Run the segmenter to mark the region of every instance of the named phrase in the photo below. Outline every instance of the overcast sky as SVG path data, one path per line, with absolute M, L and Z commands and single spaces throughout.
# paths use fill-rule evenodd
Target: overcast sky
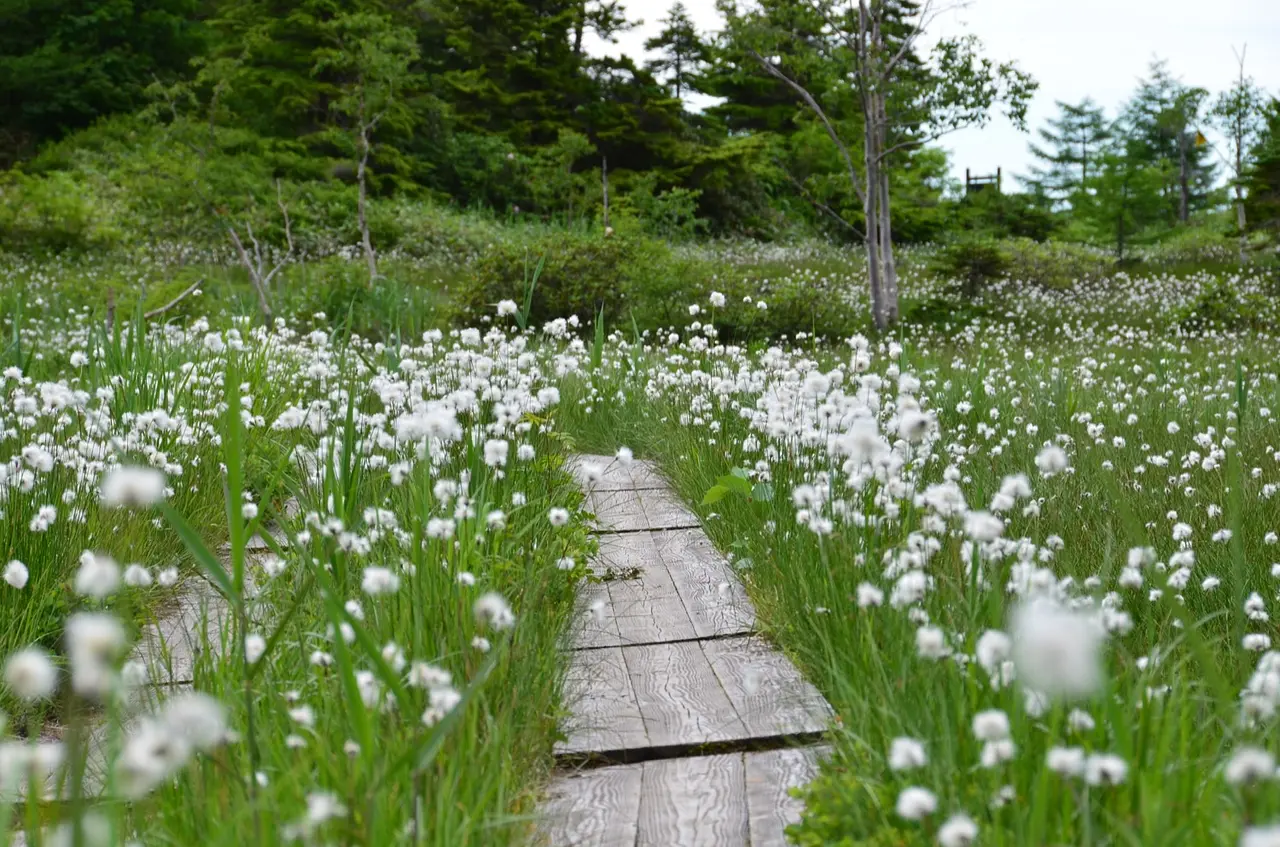
M 1230 85 L 1238 70 L 1233 50 L 1247 44 L 1246 72 L 1272 94 L 1280 94 L 1280 0 L 975 0 L 967 8 L 948 14 L 933 26 L 938 36 L 970 32 L 982 38 L 992 59 L 1015 60 L 1040 83 L 1027 120 L 1031 131 L 1055 113 L 1054 100 L 1076 102 L 1088 95 L 1108 109 L 1109 116 L 1129 96 L 1153 57 L 1165 58 L 1175 76 L 1216 93 Z M 1025 173 L 1031 159 L 1026 147 L 1031 134 L 1021 133 L 999 115 L 987 127 L 954 133 L 941 143 L 950 151 L 952 175 L 962 179 L 966 167 L 982 175 L 1003 166 L 1005 173 Z M 670 3 L 665 0 L 625 0 L 629 18 L 643 17 L 645 25 L 620 37 L 616 45 L 595 43 L 588 48 L 598 54 L 644 55 L 643 42 L 657 33 Z M 713 0 L 684 0 L 701 32 L 721 27 Z

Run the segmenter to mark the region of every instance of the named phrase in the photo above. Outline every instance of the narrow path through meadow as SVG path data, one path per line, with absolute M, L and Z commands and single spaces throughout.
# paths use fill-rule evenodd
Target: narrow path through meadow
M 567 693 L 571 714 L 555 752 L 561 768 L 544 805 L 542 831 L 550 847 L 771 847 L 785 844 L 784 827 L 799 818 L 801 806 L 787 791 L 813 778 L 832 708 L 788 660 L 755 634 L 755 613 L 732 567 L 713 547 L 693 514 L 678 500 L 651 464 L 637 460 L 627 464 L 606 456 L 580 456 L 572 465 L 598 521 L 600 552 L 592 567 L 600 580 L 582 588 L 580 623 L 571 636 Z

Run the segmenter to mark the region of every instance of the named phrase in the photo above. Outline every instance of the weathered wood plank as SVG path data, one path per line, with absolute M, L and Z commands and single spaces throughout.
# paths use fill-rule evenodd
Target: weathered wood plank
M 647 520 L 647 529 L 668 529 L 691 528 L 700 526 L 697 516 L 667 488 L 647 489 L 640 492 L 640 497 Z
M 653 534 L 656 547 L 681 597 L 698 637 L 703 638 L 752 632 L 755 625 L 755 612 L 737 575 L 728 562 L 713 546 L 701 530 L 675 530 Z
M 616 617 L 619 644 L 635 644 L 696 638 L 697 633 L 670 574 L 658 553 L 651 532 L 638 532 L 630 534 L 602 536 L 600 546 L 601 563 L 616 578 L 607 583 L 611 605 Z
M 763 738 L 824 731 L 832 709 L 814 686 L 803 678 L 798 670 L 785 656 L 774 650 L 761 638 L 750 636 L 700 642 L 709 664 L 751 737 Z
M 183 581 L 176 590 L 171 603 L 161 607 L 155 621 L 143 627 L 130 658 L 141 662 L 146 666 L 149 680 L 159 686 L 192 683 L 197 658 L 206 647 L 216 652 L 222 650 L 224 629 L 229 630 L 231 611 L 227 601 L 204 579 L 193 576 Z
M 649 524 L 641 499 L 640 492 L 632 489 L 612 491 L 593 491 L 588 494 L 588 504 L 596 517 L 598 529 L 602 532 L 628 532 L 650 528 Z
M 829 754 L 830 747 L 807 747 L 745 753 L 745 777 L 750 830 L 750 844 L 754 847 L 783 847 L 788 843 L 785 834 L 786 827 L 801 820 L 804 803 L 790 794 L 790 789 L 801 786 L 811 781 L 817 774 L 819 758 Z
M 559 776 L 552 782 L 539 825 L 542 841 L 549 847 L 634 847 L 637 838 L 642 787 L 643 764 L 613 766 Z
M 569 634 L 569 646 L 574 649 L 585 649 L 621 645 L 623 641 L 618 629 L 617 617 L 614 611 L 607 584 L 601 583 L 583 583 L 579 590 L 575 619 Z
M 721 687 L 698 641 L 622 647 L 635 696 L 650 746 L 658 747 L 742 739 L 751 735 Z
M 556 743 L 556 754 L 615 751 L 647 747 L 648 743 L 645 727 L 623 656 L 619 648 L 604 648 L 596 650 L 582 650 L 571 654 L 570 665 L 566 675 L 565 702 L 571 713 L 564 726 L 566 740 Z
M 653 463 L 634 459 L 628 467 L 612 456 L 585 454 L 574 457 L 567 462 L 567 467 L 584 490 L 607 491 L 628 490 L 666 487 L 665 483 Z
M 642 794 L 640 802 L 640 828 L 636 847 L 748 847 L 749 829 L 743 759 L 741 753 L 646 762 L 644 766 Z

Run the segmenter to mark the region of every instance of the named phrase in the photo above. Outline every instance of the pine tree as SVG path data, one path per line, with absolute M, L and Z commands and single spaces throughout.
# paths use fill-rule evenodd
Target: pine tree
M 1047 126 L 1037 130 L 1043 145 L 1030 144 L 1030 153 L 1044 164 L 1030 168 L 1032 177 L 1024 181 L 1037 193 L 1050 196 L 1056 200 L 1078 205 L 1079 196 L 1096 170 L 1097 162 L 1103 154 L 1105 144 L 1110 137 L 1110 127 L 1101 108 L 1090 99 L 1086 99 L 1077 104 L 1056 101 L 1060 116 L 1047 120 Z
M 678 0 L 671 7 L 667 17 L 663 21 L 664 27 L 658 35 L 645 42 L 646 51 L 660 50 L 660 57 L 647 61 L 646 66 L 656 74 L 667 78 L 676 98 L 682 98 L 685 91 L 691 89 L 708 56 L 708 51 L 683 3 Z
M 1273 242 L 1280 243 L 1280 99 L 1273 99 L 1267 111 L 1266 126 L 1253 150 L 1253 161 L 1246 178 L 1245 208 L 1252 228 L 1268 233 Z
M 1164 175 L 1162 192 L 1166 200 L 1169 224 L 1186 223 L 1192 211 L 1207 207 L 1215 175 L 1215 168 L 1210 149 L 1203 141 L 1200 128 L 1209 93 L 1205 89 L 1186 86 L 1171 75 L 1165 62 L 1157 60 L 1150 65 L 1149 77 L 1140 82 L 1138 90 L 1125 108 L 1122 116 L 1131 144 L 1130 153 L 1147 165 L 1158 166 Z
M 145 103 L 144 89 L 157 78 L 169 83 L 186 71 L 191 57 L 203 48 L 205 36 L 199 0 L 45 0 L 41 2 L 0 2 L 0 165 L 31 152 L 39 144 L 88 125 L 101 116 L 135 109 Z

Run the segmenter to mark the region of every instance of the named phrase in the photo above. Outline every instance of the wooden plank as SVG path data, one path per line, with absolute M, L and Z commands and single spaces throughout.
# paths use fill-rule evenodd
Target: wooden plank
M 572 457 L 567 463 L 567 467 L 582 488 L 589 491 L 613 491 L 635 488 L 630 471 L 612 456 L 584 454 Z
M 639 814 L 640 824 L 637 847 L 746 847 L 750 842 L 743 758 L 741 753 L 645 762 Z
M 222 649 L 224 636 L 229 637 L 231 610 L 226 600 L 203 578 L 191 575 L 178 586 L 170 603 L 161 607 L 155 621 L 143 627 L 130 658 L 146 665 L 149 681 L 159 685 L 180 685 L 192 682 L 198 657 L 206 648 L 218 653 Z
M 820 732 L 826 729 L 832 709 L 814 686 L 803 678 L 797 668 L 782 654 L 774 650 L 761 638 L 750 636 L 700 642 L 709 664 L 751 737 L 763 738 Z
M 640 495 L 649 529 L 666 529 L 691 528 L 700 526 L 697 516 L 668 488 L 643 490 Z
M 825 746 L 784 749 L 745 753 L 745 775 L 750 832 L 750 844 L 754 847 L 785 847 L 786 843 L 785 828 L 801 819 L 804 803 L 790 794 L 790 789 L 809 783 L 817 775 L 819 758 L 825 758 L 830 752 L 830 748 Z
M 682 600 L 649 532 L 638 532 L 620 535 L 601 536 L 600 560 L 616 578 L 607 583 L 611 605 L 616 617 L 618 644 L 635 644 L 696 638 L 697 634 Z
M 742 739 L 750 735 L 718 681 L 697 641 L 622 647 L 636 701 L 650 745 L 657 747 Z
M 623 643 L 618 628 L 618 624 L 607 585 L 603 583 L 584 583 L 580 586 L 576 610 L 576 617 L 569 633 L 569 644 L 572 649 L 585 649 L 610 646 L 618 646 Z
M 654 463 L 642 460 L 633 460 L 628 467 L 613 456 L 593 454 L 582 454 L 570 458 L 566 466 L 584 490 L 607 491 L 654 488 L 665 488 L 666 484 Z
M 565 701 L 571 713 L 564 726 L 566 740 L 556 743 L 555 754 L 615 751 L 648 747 L 646 731 L 624 658 L 619 648 L 605 648 L 597 650 L 585 650 L 572 653 L 566 677 Z
M 639 493 L 632 489 L 613 491 L 593 491 L 588 494 L 588 504 L 595 515 L 598 528 L 603 532 L 624 532 L 648 529 L 648 521 Z
M 660 489 L 668 487 L 657 465 L 653 462 L 642 460 L 634 460 L 629 469 L 633 489 Z
M 643 764 L 613 766 L 559 776 L 552 781 L 539 825 L 539 831 L 548 847 L 634 847 L 638 832 Z
M 756 620 L 754 609 L 741 582 L 729 563 L 715 548 L 701 530 L 676 530 L 667 532 L 654 533 L 654 541 L 689 615 L 698 637 L 704 638 L 753 632 Z

